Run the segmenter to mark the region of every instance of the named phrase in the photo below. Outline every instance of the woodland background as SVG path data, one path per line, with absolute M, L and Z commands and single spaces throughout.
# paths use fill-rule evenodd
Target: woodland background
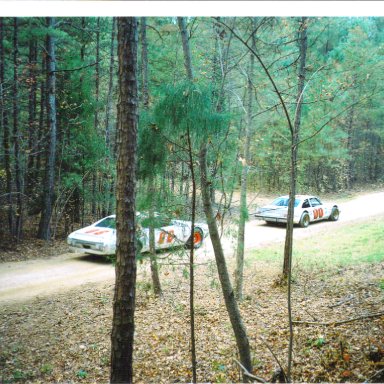
M 114 211 L 116 166 L 116 112 L 117 96 L 116 21 L 111 18 L 30 18 L 0 18 L 0 197 L 1 237 L 23 238 L 30 235 L 45 239 L 65 235 L 75 226 L 82 226 Z M 259 63 L 252 63 L 249 51 L 233 32 L 237 33 L 252 45 L 264 62 L 292 113 L 295 108 L 299 52 L 297 35 L 301 18 L 186 18 L 186 31 L 190 46 L 194 81 L 198 86 L 209 87 L 213 102 L 227 120 L 223 131 L 211 137 L 209 166 L 215 190 L 222 192 L 215 202 L 223 211 L 230 206 L 231 192 L 240 186 L 242 165 L 248 164 L 248 188 L 253 191 L 286 193 L 289 185 L 289 133 L 279 100 Z M 317 17 L 307 19 L 306 87 L 301 120 L 301 138 L 313 137 L 300 143 L 298 166 L 298 192 L 335 192 L 366 184 L 378 183 L 384 179 L 382 94 L 383 88 L 383 17 L 362 18 Z M 171 211 L 181 217 L 189 217 L 191 189 L 187 152 L 180 147 L 183 136 L 162 122 L 167 114 L 163 101 L 185 76 L 183 45 L 176 18 L 161 17 L 140 19 L 139 86 L 140 114 L 137 199 L 139 209 L 148 207 L 148 188 L 155 192 L 157 210 Z M 245 153 L 245 140 L 249 140 L 249 158 L 245 161 Z

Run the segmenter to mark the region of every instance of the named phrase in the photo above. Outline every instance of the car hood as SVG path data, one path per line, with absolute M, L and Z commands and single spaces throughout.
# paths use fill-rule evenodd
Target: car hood
M 116 240 L 116 230 L 111 228 L 90 226 L 78 230 L 71 233 L 68 237 L 70 239 L 84 240 L 93 241 L 98 241 L 98 242 Z

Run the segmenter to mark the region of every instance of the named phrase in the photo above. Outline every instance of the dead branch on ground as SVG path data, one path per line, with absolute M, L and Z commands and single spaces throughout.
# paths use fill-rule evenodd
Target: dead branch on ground
M 304 324 L 310 325 L 331 326 L 335 326 L 344 324 L 364 319 L 384 316 L 384 311 L 380 312 L 356 317 L 353 318 L 340 321 L 327 322 L 323 322 L 303 321 L 293 321 L 293 324 L 299 324 L 297 325 Z

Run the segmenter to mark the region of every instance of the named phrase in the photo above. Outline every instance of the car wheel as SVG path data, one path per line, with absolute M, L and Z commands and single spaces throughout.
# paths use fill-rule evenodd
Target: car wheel
M 302 215 L 299 223 L 300 227 L 305 228 L 309 226 L 310 220 L 309 214 L 306 212 L 305 211 Z
M 333 207 L 331 213 L 330 217 L 329 218 L 330 221 L 337 221 L 339 218 L 339 211 L 337 207 Z
M 201 228 L 197 227 L 195 227 L 193 235 L 193 239 L 191 236 L 188 240 L 186 244 L 189 249 L 193 246 L 196 249 L 200 248 L 203 242 L 204 236 L 203 230 Z

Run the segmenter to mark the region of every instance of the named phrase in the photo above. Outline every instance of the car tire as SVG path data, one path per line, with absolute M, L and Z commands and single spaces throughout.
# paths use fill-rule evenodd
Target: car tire
M 333 207 L 329 218 L 330 221 L 337 221 L 339 218 L 339 209 L 337 207 Z
M 301 217 L 299 223 L 300 227 L 305 228 L 309 226 L 310 221 L 310 217 L 308 213 L 306 212 L 304 212 Z
M 187 248 L 189 249 L 193 246 L 195 250 L 196 249 L 200 248 L 203 242 L 204 236 L 203 230 L 201 228 L 197 227 L 195 227 L 193 237 L 194 238 L 190 237 L 186 243 Z

